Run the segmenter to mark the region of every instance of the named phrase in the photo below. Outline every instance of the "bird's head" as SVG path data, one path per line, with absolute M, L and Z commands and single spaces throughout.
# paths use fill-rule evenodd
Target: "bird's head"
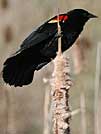
M 75 25 L 75 24 L 79 26 L 81 25 L 81 26 L 85 24 L 90 18 L 97 18 L 97 16 L 92 14 L 93 13 L 90 13 L 87 11 L 83 9 L 75 9 L 70 11 L 67 13 L 67 14 L 70 21 L 72 23 Z

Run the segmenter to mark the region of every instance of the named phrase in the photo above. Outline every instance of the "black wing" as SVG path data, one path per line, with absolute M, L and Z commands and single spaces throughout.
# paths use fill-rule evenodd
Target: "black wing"
M 41 49 L 41 45 L 45 45 L 45 42 L 51 38 L 56 34 L 56 24 L 48 24 L 48 22 L 47 22 L 41 26 L 35 31 L 30 34 L 23 42 L 19 50 L 5 61 L 3 71 L 3 78 L 5 82 L 11 84 L 9 85 L 20 86 L 26 85 L 32 82 L 33 78 L 34 71 L 39 69 L 50 61 L 50 59 L 48 59 L 42 55 L 41 55 L 40 51 Z
M 20 47 L 21 50 L 23 50 L 36 45 L 39 44 L 41 43 L 39 42 L 43 42 L 43 41 L 48 39 L 49 38 L 53 37 L 57 32 L 57 24 L 55 23 L 53 24 L 47 23 L 51 20 L 48 21 L 42 25 L 30 34 L 22 43 Z
M 40 43 L 40 42 L 44 42 L 43 41 L 48 39 L 49 38 L 50 38 L 56 34 L 57 32 L 57 23 L 54 23 L 54 19 L 58 18 L 56 17 L 58 16 L 55 16 L 53 17 L 47 21 L 39 27 L 28 36 L 23 42 L 21 46 L 21 50 L 27 49 L 28 48 L 32 46 L 34 46 Z M 65 15 L 66 17 L 66 14 L 61 14 L 59 15 L 60 17 Z M 49 23 L 52 21 L 53 19 L 53 23 Z

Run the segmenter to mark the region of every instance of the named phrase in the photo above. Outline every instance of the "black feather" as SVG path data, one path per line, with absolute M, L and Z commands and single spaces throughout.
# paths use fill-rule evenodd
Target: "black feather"
M 27 85 L 31 83 L 33 79 L 34 71 L 36 70 L 40 70 L 40 69 L 51 61 L 51 59 L 55 58 L 57 50 L 58 50 L 58 38 L 61 36 L 62 40 L 62 50 L 63 52 L 72 46 L 75 41 L 76 40 L 83 29 L 83 27 L 85 24 L 89 19 L 94 17 L 95 16 L 86 11 L 82 9 L 76 9 L 71 11 L 70 11 L 67 13 L 58 15 L 60 16 L 61 34 L 61 35 L 58 35 L 57 29 L 57 25 L 56 20 L 57 20 L 57 16 L 54 17 L 50 19 L 43 24 L 29 35 L 22 43 L 19 50 L 9 58 L 5 61 L 3 71 L 3 78 L 6 83 L 9 83 L 9 85 L 20 86 Z

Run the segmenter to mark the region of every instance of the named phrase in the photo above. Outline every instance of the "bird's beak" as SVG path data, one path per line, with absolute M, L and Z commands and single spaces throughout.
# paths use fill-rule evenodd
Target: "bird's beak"
M 90 15 L 89 13 L 88 18 L 98 18 L 98 16 L 91 14 Z

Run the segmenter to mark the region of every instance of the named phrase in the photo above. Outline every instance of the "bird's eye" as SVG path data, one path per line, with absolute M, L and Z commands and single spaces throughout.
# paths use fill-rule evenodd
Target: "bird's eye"
M 83 16 L 86 17 L 89 15 L 87 13 L 83 13 Z

